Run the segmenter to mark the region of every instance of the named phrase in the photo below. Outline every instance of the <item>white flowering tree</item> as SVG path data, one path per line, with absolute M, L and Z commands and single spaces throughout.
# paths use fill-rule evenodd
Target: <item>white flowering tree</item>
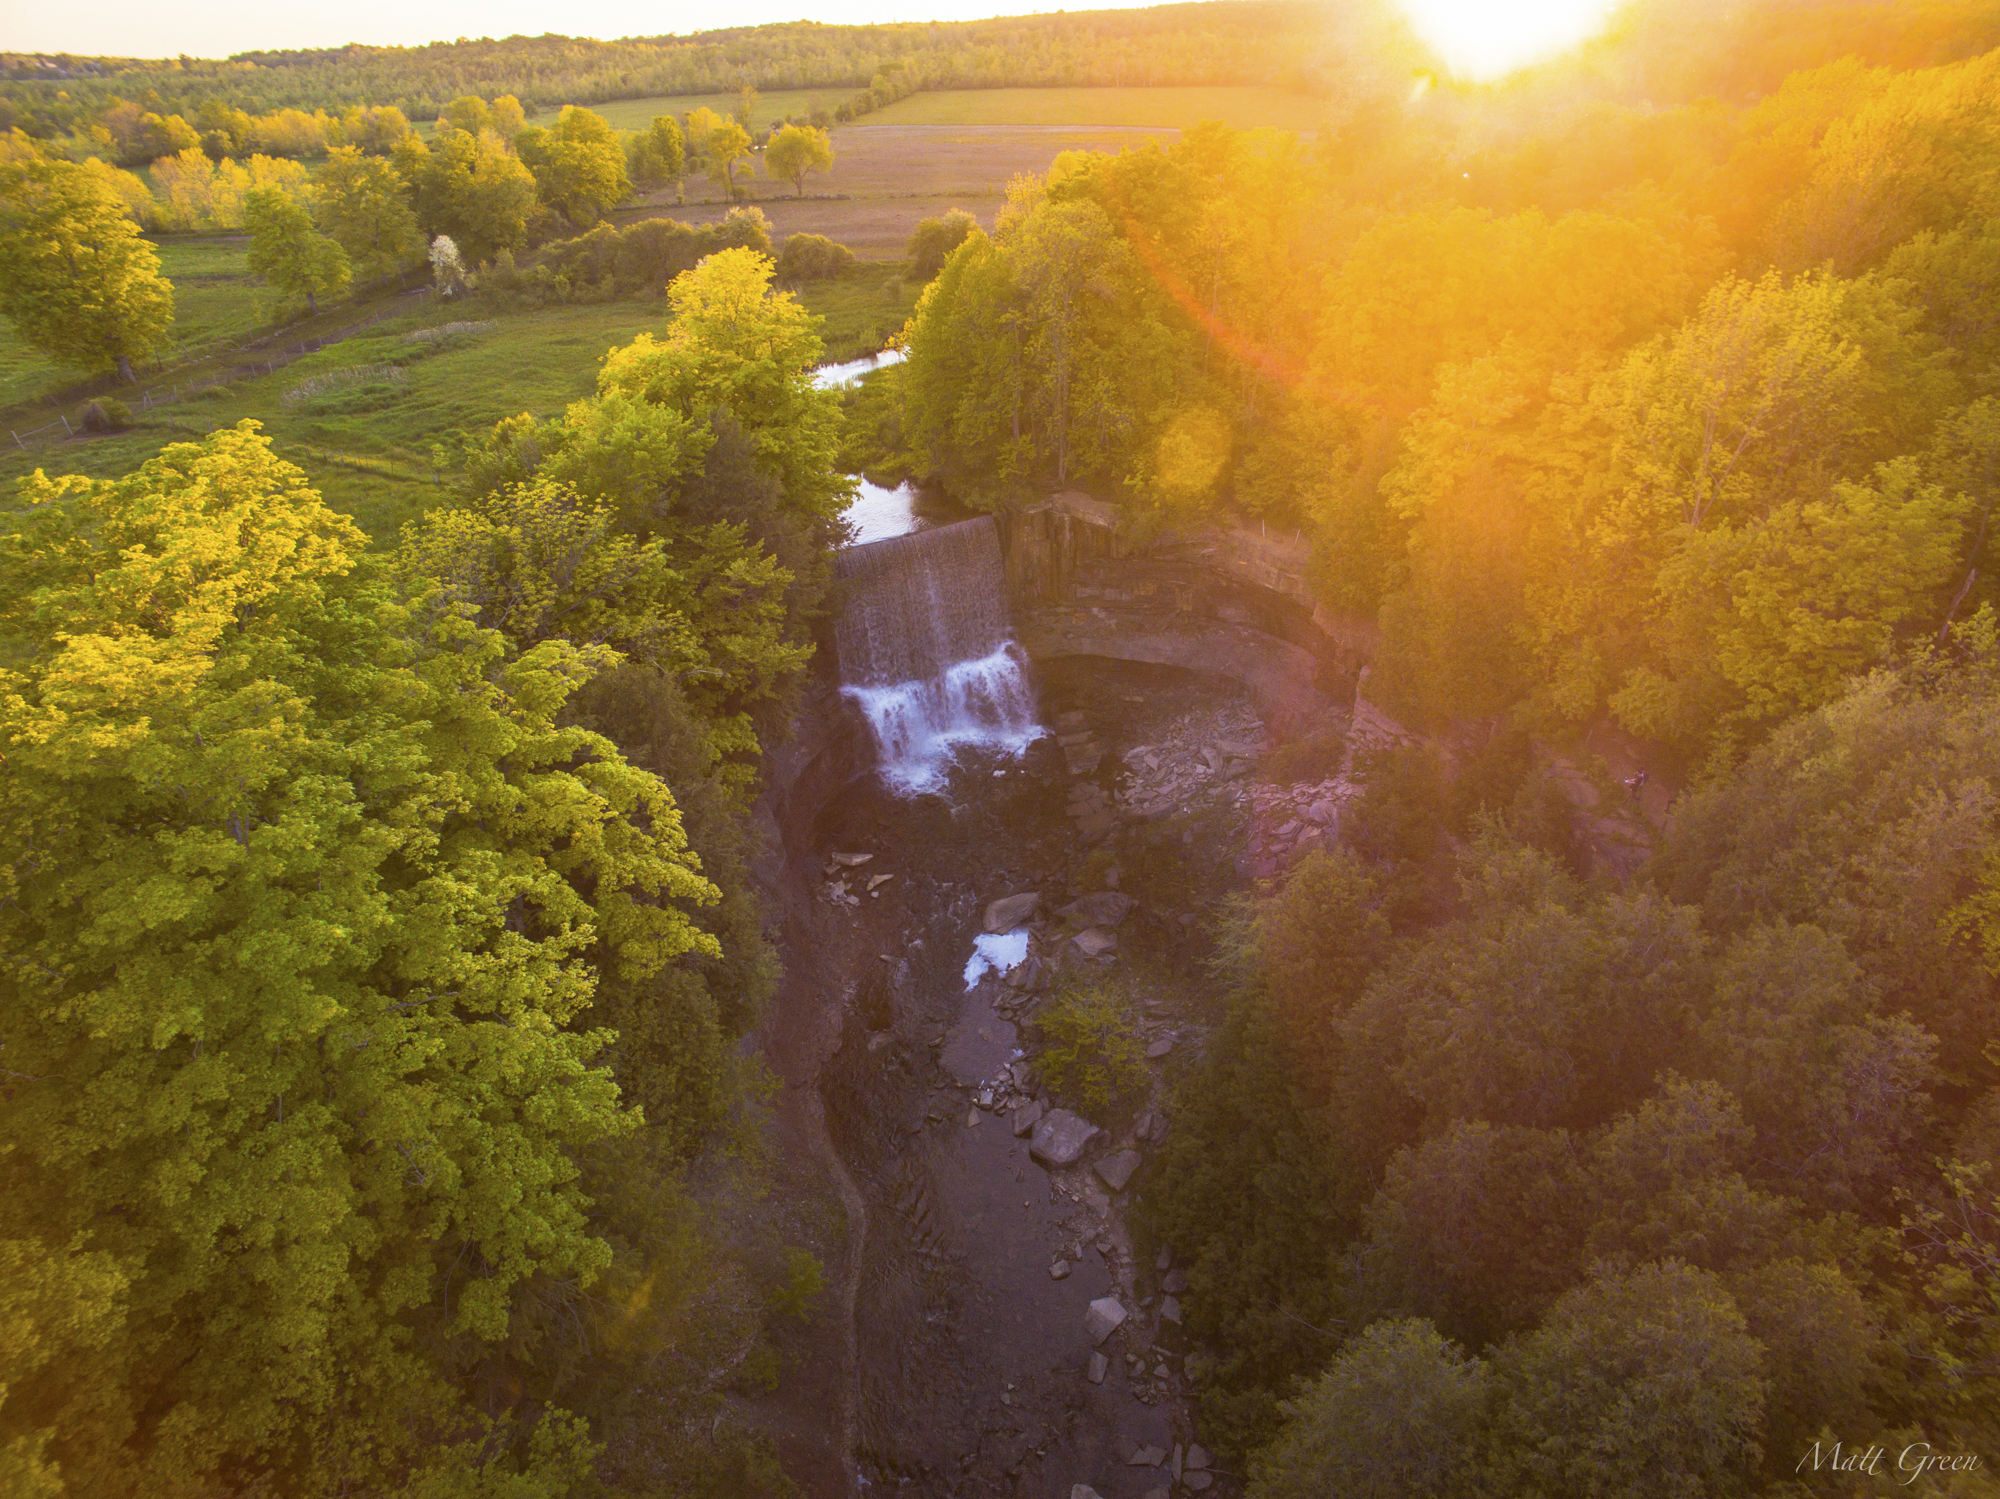
M 461 294 L 465 288 L 465 271 L 456 242 L 447 235 L 438 235 L 432 240 L 429 256 L 433 269 L 435 286 L 441 297 L 449 298 Z

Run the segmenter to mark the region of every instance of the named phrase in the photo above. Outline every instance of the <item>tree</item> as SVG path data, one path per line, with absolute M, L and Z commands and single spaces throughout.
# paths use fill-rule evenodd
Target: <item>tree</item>
M 9 1081 L 0 1103 L 10 1235 L 81 1297 L 77 1312 L 45 1327 L 47 1361 L 22 1378 L 10 1364 L 0 1450 L 25 1435 L 76 1492 L 117 1495 L 225 1487 L 252 1472 L 282 1492 L 393 1491 L 490 1429 L 449 1384 L 457 1363 L 505 1340 L 522 1305 L 574 1294 L 606 1265 L 571 1153 L 635 1127 L 599 1057 L 610 1037 L 585 1022 L 600 970 L 651 971 L 711 945 L 681 909 L 714 897 L 689 858 L 672 795 L 599 736 L 562 723 L 564 701 L 613 655 L 555 640 L 518 653 L 425 582 L 400 593 L 356 561 L 365 542 L 248 423 L 165 451 L 125 479 L 32 478 L 27 521 L 0 553 L 6 676 L 0 716 L 0 940 L 17 959 L 0 976 Z
M 796 233 L 788 237 L 776 261 L 776 276 L 780 281 L 794 283 L 835 278 L 851 273 L 857 261 L 851 250 L 823 236 L 806 233 Z
M 450 102 L 439 116 L 440 124 L 477 136 L 484 131 L 494 129 L 495 123 L 493 113 L 485 101 L 474 95 L 461 95 Z
M 1421 1320 L 1376 1321 L 1346 1345 L 1323 1374 L 1281 1407 L 1286 1421 L 1280 1436 L 1255 1457 L 1249 1499 L 1321 1499 L 1335 1479 L 1342 1499 L 1397 1499 L 1418 1494 L 1447 1498 L 1476 1492 L 1479 1438 L 1494 1391 L 1492 1370 Z
M 173 288 L 159 273 L 159 256 L 139 235 L 118 197 L 93 173 L 67 162 L 43 159 L 0 163 L 0 308 L 25 343 L 60 362 L 88 371 L 114 364 L 127 381 L 135 380 L 131 361 L 162 347 L 173 318 Z
M 494 98 L 491 105 L 491 129 L 504 140 L 511 141 L 516 137 L 525 125 L 527 115 L 518 99 L 511 93 Z
M 424 243 L 406 186 L 387 161 L 364 156 L 355 146 L 343 146 L 331 151 L 312 183 L 312 206 L 319 228 L 336 241 L 363 275 L 382 275 L 413 263 L 424 253 Z
M 1762 1350 L 1746 1329 L 1743 1315 L 1717 1276 L 1671 1261 L 1643 1266 L 1628 1276 L 1605 1272 L 1560 1298 L 1538 1330 L 1495 1359 L 1503 1392 L 1493 1424 L 1488 1474 L 1504 1492 L 1591 1494 L 1613 1499 L 1671 1499 L 1685 1495 L 1746 1492 L 1760 1456 L 1759 1436 L 1768 1383 L 1761 1374 Z
M 803 197 L 803 181 L 810 171 L 829 171 L 835 156 L 826 131 L 790 123 L 779 130 L 766 145 L 764 158 L 767 171 L 773 176 L 794 181 L 798 196 Z
M 525 243 L 527 222 L 536 202 L 536 181 L 529 169 L 490 131 L 477 137 L 455 129 L 441 131 L 429 148 L 415 134 L 404 137 L 394 149 L 396 170 L 412 188 L 419 225 L 428 236 L 449 235 L 472 265 L 489 258 L 502 249 L 516 249 Z
M 251 234 L 248 262 L 253 272 L 263 276 L 278 294 L 281 305 L 302 297 L 309 313 L 318 313 L 318 297 L 335 294 L 347 286 L 351 272 L 346 253 L 336 241 L 314 230 L 307 210 L 274 188 L 253 189 L 246 197 L 246 224 Z
M 514 139 L 519 156 L 532 172 L 540 200 L 576 225 L 593 223 L 609 208 L 628 197 L 632 187 L 626 176 L 624 154 L 617 135 L 599 114 L 576 106 L 565 106 L 553 128 L 525 128 Z
M 711 180 L 724 185 L 732 200 L 737 194 L 734 172 L 738 164 L 752 159 L 751 141 L 747 132 L 732 120 L 717 125 L 707 133 L 703 145 L 703 153 L 708 161 Z
M 633 136 L 628 153 L 628 171 L 635 182 L 648 185 L 678 183 L 687 168 L 686 146 L 681 128 L 672 116 L 656 116 L 646 131 Z
M 979 227 L 976 217 L 962 210 L 954 209 L 946 214 L 922 219 L 912 233 L 905 252 L 911 261 L 911 275 L 918 280 L 929 281 L 937 275 L 950 255 Z

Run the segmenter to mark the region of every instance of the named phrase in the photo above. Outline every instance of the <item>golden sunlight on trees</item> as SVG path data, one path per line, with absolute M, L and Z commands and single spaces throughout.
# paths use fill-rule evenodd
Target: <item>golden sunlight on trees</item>
M 89 372 L 115 366 L 128 381 L 134 378 L 131 362 L 161 347 L 173 318 L 173 287 L 159 275 L 159 256 L 139 235 L 120 201 L 97 175 L 66 162 L 46 160 L 0 161 L 0 307 L 25 343 L 71 368 Z

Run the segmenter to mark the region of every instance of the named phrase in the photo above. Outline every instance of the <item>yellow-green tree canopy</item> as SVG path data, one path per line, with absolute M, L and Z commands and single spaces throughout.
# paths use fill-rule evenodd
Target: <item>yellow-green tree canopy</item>
M 395 589 L 356 562 L 363 539 L 249 424 L 171 447 L 124 480 L 34 477 L 23 484 L 30 514 L 0 550 L 0 947 L 0 1032 L 6 1036 L 0 1187 L 11 1204 L 5 1262 L 32 1264 L 23 1359 L 9 1358 L 0 1450 L 29 1455 L 77 1495 L 174 1494 L 261 1480 L 284 1492 L 393 1489 L 420 1466 L 492 1460 L 448 1382 L 447 1350 L 504 1339 L 530 1279 L 547 1295 L 588 1283 L 610 1257 L 591 1229 L 570 1153 L 636 1123 L 597 1057 L 611 1037 L 584 1025 L 601 966 L 641 975 L 713 946 L 681 909 L 715 897 L 687 851 L 673 797 L 602 737 L 561 722 L 567 698 L 616 655 L 554 639 L 518 652 L 432 582 Z M 539 1461 L 558 1464 L 576 1445 L 551 1424 Z
M 534 176 L 490 129 L 476 136 L 458 129 L 441 130 L 428 148 L 414 133 L 401 138 L 393 152 L 396 169 L 413 191 L 419 225 L 427 236 L 447 235 L 456 243 L 470 266 L 505 249 L 516 249 L 525 243 L 527 221 L 537 202 Z
M 410 203 L 410 190 L 386 161 L 365 156 L 354 146 L 343 146 L 332 150 L 311 183 L 311 203 L 317 226 L 343 248 L 352 264 L 366 275 L 381 275 L 421 259 L 425 243 Z
M 280 307 L 303 298 L 309 313 L 318 311 L 318 297 L 336 294 L 345 288 L 352 276 L 346 253 L 335 240 L 314 230 L 308 210 L 275 188 L 255 188 L 245 196 L 245 225 L 251 236 L 248 260 L 252 271 L 263 276 L 277 294 Z
M 624 153 L 616 133 L 600 115 L 576 106 L 565 106 L 552 128 L 529 127 L 515 136 L 515 149 L 534 175 L 540 201 L 575 224 L 591 224 L 630 194 L 631 184 L 626 175 Z
M 827 172 L 835 159 L 833 148 L 826 132 L 813 127 L 790 124 L 777 131 L 765 146 L 765 168 L 772 176 L 793 181 L 801 198 L 805 176 L 811 172 Z
M 100 176 L 66 161 L 40 158 L 0 162 L 0 307 L 25 342 L 67 366 L 91 372 L 114 364 L 130 380 L 132 361 L 161 347 L 173 318 L 173 288 L 159 273 L 159 256 L 141 239 L 122 202 Z

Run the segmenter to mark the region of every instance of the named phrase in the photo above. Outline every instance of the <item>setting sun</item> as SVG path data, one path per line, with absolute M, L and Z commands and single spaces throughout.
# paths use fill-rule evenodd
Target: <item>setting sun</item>
M 1403 0 L 1415 30 L 1458 75 L 1481 80 L 1497 78 L 1583 40 L 1601 30 L 1614 6 L 1611 0 L 1535 0 L 1525 4 L 1495 5 L 1483 0 Z

